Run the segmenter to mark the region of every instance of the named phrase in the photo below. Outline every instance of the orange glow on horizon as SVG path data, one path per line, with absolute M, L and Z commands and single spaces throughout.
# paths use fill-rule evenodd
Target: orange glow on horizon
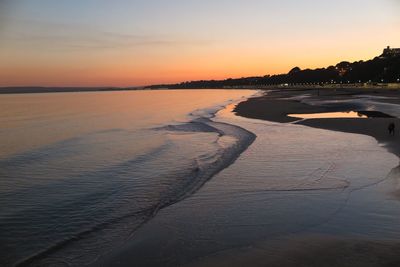
M 270 75 L 286 73 L 293 67 L 298 66 L 303 69 L 325 67 L 335 64 L 342 60 L 365 60 L 372 59 L 379 51 L 374 52 L 361 52 L 344 55 L 329 53 L 324 55 L 316 51 L 315 55 L 301 53 L 282 56 L 283 52 L 276 55 L 249 54 L 235 57 L 236 53 L 230 53 L 215 55 L 185 58 L 177 58 L 162 64 L 158 63 L 145 62 L 138 64 L 133 60 L 118 58 L 111 59 L 98 57 L 97 62 L 66 63 L 58 65 L 44 62 L 33 67 L 23 63 L 8 67 L 0 67 L 0 86 L 7 86 L 122 86 L 137 86 L 168 83 L 178 83 L 183 81 L 222 79 Z M 41 60 L 32 58 L 32 62 Z
M 371 23 L 366 26 L 361 18 L 350 24 L 346 21 L 325 21 L 322 16 L 322 26 L 316 25 L 314 21 L 301 18 L 302 28 L 294 29 L 295 22 L 289 20 L 287 26 L 271 20 L 258 25 L 256 20 L 248 20 L 250 24 L 226 18 L 240 30 L 225 26 L 211 34 L 214 29 L 200 26 L 199 31 L 203 30 L 203 36 L 196 32 L 189 36 L 177 35 L 173 37 L 124 34 L 105 33 L 88 27 L 80 29 L 76 27 L 34 21 L 24 22 L 15 22 L 14 28 L 10 28 L 11 35 L 4 39 L 0 45 L 0 86 L 137 86 L 168 83 L 177 83 L 187 81 L 235 78 L 270 75 L 286 73 L 297 66 L 302 69 L 327 67 L 343 61 L 369 60 L 379 55 L 387 45 L 400 46 L 400 36 L 398 32 L 400 21 L 398 15 L 380 23 Z M 192 32 L 192 27 L 199 27 L 194 20 L 188 32 Z M 26 27 L 32 27 L 32 32 L 27 33 Z M 264 19 L 264 15 L 260 14 L 259 20 Z M 124 27 L 122 23 L 113 27 Z M 363 19 L 372 19 L 364 15 Z M 271 27 L 267 22 L 274 23 Z

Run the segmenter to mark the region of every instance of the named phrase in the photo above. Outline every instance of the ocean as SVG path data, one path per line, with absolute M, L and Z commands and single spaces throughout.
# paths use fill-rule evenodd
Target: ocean
M 0 248 L 0 262 L 2 266 L 47 264 L 80 266 L 91 262 L 124 242 L 144 223 L 156 215 L 159 210 L 185 198 L 195 192 L 216 173 L 230 164 L 253 142 L 255 135 L 237 126 L 211 121 L 215 113 L 226 105 L 257 93 L 249 90 L 194 90 L 190 91 L 145 91 L 4 95 L 0 97 Z

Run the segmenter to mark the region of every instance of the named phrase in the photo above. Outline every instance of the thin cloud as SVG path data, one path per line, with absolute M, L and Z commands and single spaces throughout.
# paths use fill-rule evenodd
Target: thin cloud
M 149 35 L 129 34 L 113 32 L 105 32 L 89 26 L 66 24 L 54 23 L 32 20 L 20 20 L 12 22 L 13 27 L 8 27 L 2 35 L 2 39 L 10 41 L 15 44 L 45 47 L 57 50 L 99 50 L 116 49 L 143 46 L 195 46 L 208 45 L 214 42 L 207 40 L 194 40 L 189 38 L 163 35 Z

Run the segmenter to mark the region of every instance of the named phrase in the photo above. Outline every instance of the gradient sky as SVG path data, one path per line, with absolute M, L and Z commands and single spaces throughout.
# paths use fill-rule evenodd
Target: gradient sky
M 45 86 L 129 86 L 199 79 L 211 79 L 285 73 L 295 66 L 306 68 L 324 67 L 345 60 L 373 59 L 386 46 L 400 47 L 400 2 L 396 0 L 241 0 L 131 0 L 68 0 L 63 1 L 45 0 L 0 0 L 0 86 L 40 85 Z

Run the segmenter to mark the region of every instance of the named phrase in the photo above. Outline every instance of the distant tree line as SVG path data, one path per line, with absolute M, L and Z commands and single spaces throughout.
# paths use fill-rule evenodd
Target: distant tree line
M 338 84 L 359 83 L 393 83 L 400 82 L 400 56 L 387 57 L 382 56 L 366 61 L 359 61 L 351 63 L 345 61 L 340 63 L 335 66 L 330 66 L 326 68 L 312 69 L 308 69 L 302 70 L 296 66 L 287 74 L 274 75 L 270 76 L 250 77 L 234 79 L 218 80 L 206 80 L 185 82 L 177 84 L 169 84 L 148 86 L 148 88 L 194 89 L 211 88 L 237 87 L 258 86 L 269 86 L 287 84 L 287 85 L 306 84 L 319 84 L 334 83 Z

